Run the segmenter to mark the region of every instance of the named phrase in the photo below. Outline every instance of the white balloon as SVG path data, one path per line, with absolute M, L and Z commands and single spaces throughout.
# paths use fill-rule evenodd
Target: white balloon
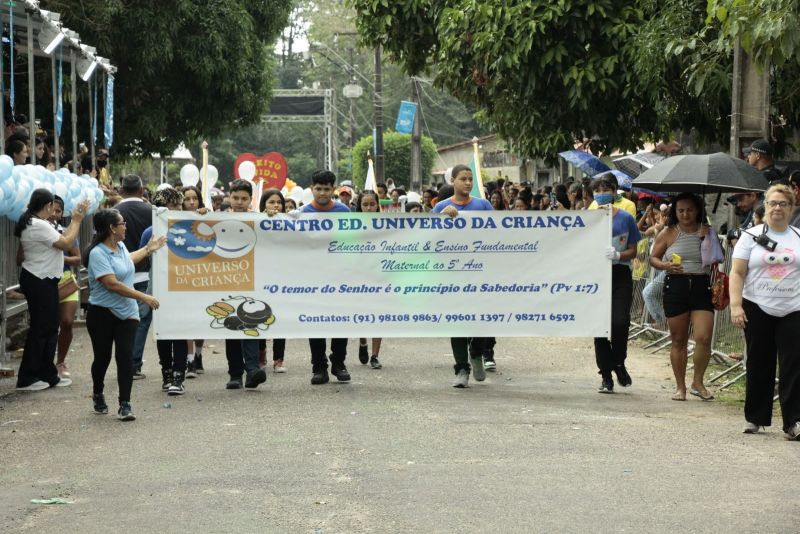
M 291 191 L 289 194 L 289 198 L 291 198 L 297 203 L 299 203 L 303 198 L 304 192 L 303 188 L 299 186 L 295 186 Z
M 62 182 L 58 182 L 53 185 L 55 192 L 55 194 L 62 198 L 62 200 L 66 199 L 67 194 L 69 190 L 68 191 L 67 185 Z
M 252 180 L 256 175 L 256 168 L 255 164 L 251 161 L 244 161 L 238 166 L 239 179 Z
M 188 164 L 181 168 L 180 173 L 180 177 L 181 183 L 184 187 L 191 186 L 196 186 L 200 178 L 200 172 L 197 166 L 193 164 Z
M 98 187 L 99 187 L 99 181 L 95 178 L 91 177 L 89 181 L 90 181 L 95 188 Z
M 421 203 L 422 198 L 420 197 L 422 196 L 417 193 L 412 191 L 412 192 L 407 193 L 406 198 L 407 202 L 412 202 Z
M 446 169 L 444 177 L 445 182 L 452 185 L 453 178 L 452 173 L 453 167 L 450 167 Z
M 213 165 L 209 164 L 207 168 L 207 179 L 209 186 L 214 186 L 217 181 L 219 176 L 218 169 Z
M 289 189 L 285 186 L 280 189 L 281 193 L 285 199 L 288 195 Z
M 300 200 L 304 205 L 309 204 L 313 201 L 313 194 L 310 188 L 307 188 L 302 191 L 302 195 Z

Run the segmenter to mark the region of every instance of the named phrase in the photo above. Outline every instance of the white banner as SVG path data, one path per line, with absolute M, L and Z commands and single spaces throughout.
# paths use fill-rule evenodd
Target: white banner
M 282 214 L 271 218 L 261 214 L 163 212 L 154 216 L 154 236 L 167 235 L 168 245 L 154 254 L 153 290 L 161 305 L 153 320 L 157 339 L 229 338 L 553 336 L 589 337 L 609 335 L 611 302 L 611 263 L 603 254 L 611 242 L 611 222 L 608 210 L 587 211 L 521 212 L 465 212 L 456 217 L 422 214 L 305 214 L 296 219 Z

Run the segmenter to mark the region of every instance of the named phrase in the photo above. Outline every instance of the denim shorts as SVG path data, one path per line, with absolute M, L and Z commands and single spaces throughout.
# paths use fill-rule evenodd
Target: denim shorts
M 710 276 L 706 274 L 690 275 L 672 275 L 668 274 L 665 279 L 663 294 L 663 304 L 665 316 L 669 318 L 678 316 L 691 311 L 702 310 L 713 312 L 711 285 Z

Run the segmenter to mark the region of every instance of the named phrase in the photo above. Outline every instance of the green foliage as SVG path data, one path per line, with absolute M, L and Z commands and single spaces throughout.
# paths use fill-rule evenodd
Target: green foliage
M 473 108 L 493 131 L 515 142 L 525 154 L 547 158 L 572 145 L 575 139 L 592 138 L 593 151 L 607 154 L 616 149 L 635 150 L 645 141 L 668 138 L 674 130 L 693 130 L 701 140 L 728 143 L 730 107 L 731 35 L 741 36 L 757 54 L 780 59 L 800 57 L 795 53 L 800 39 L 797 0 L 535 0 L 511 3 L 504 0 L 350 0 L 357 13 L 357 27 L 365 43 L 382 46 L 408 74 L 434 70 L 436 83 Z M 709 11 L 715 20 L 725 19 L 722 28 L 706 22 Z
M 384 135 L 385 179 L 392 178 L 396 186 L 410 190 L 411 176 L 411 135 L 394 132 L 386 132 Z M 354 182 L 359 188 L 363 187 L 366 178 L 368 166 L 367 156 L 368 152 L 373 153 L 373 139 L 371 135 L 358 140 L 353 149 L 353 165 L 352 174 Z M 424 183 L 430 176 L 436 156 L 436 147 L 432 139 L 423 135 L 421 140 L 422 168 L 421 176 Z
M 218 168 L 221 180 L 227 184 L 233 177 L 233 165 L 239 154 L 249 152 L 259 155 L 273 151 L 282 153 L 287 161 L 288 177 L 304 187 L 310 185 L 310 175 L 322 165 L 317 156 L 324 153 L 322 128 L 315 124 L 292 124 L 270 123 L 234 129 L 224 132 L 220 137 L 209 142 L 209 161 Z
M 708 24 L 718 23 L 720 28 L 720 46 L 729 47 L 731 42 L 737 38 L 741 39 L 742 47 L 761 64 L 770 63 L 779 67 L 790 62 L 800 63 L 800 0 L 707 0 Z
M 234 125 L 248 125 L 258 121 L 268 102 L 272 85 L 271 68 L 271 46 L 286 22 L 293 2 L 289 0 L 254 1 L 242 0 L 177 0 L 166 2 L 162 0 L 48 0 L 40 2 L 42 8 L 60 12 L 65 26 L 79 32 L 83 41 L 97 47 L 99 54 L 109 58 L 118 68 L 115 89 L 115 133 L 114 154 L 147 154 L 153 152 L 169 153 L 182 141 L 192 144 L 202 138 L 212 137 Z

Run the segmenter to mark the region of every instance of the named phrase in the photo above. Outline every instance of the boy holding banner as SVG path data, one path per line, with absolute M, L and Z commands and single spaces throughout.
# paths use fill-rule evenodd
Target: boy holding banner
M 257 339 L 235 339 L 226 341 L 226 355 L 230 380 L 226 385 L 226 389 L 242 389 L 242 375 L 246 371 L 245 389 L 253 391 L 267 379 L 266 371 L 259 366 L 259 348 Z M 251 183 L 245 180 L 237 179 L 230 184 L 230 196 L 231 212 L 249 212 L 253 195 L 253 189 Z
M 313 196 L 313 201 L 303 206 L 301 211 L 305 213 L 325 213 L 350 212 L 349 208 L 343 204 L 333 199 L 334 188 L 336 177 L 333 172 L 326 170 L 317 170 L 311 177 L 312 184 L 311 189 Z M 324 338 L 309 338 L 312 364 L 312 385 L 321 385 L 329 382 L 328 365 L 328 359 L 326 355 L 326 342 Z M 351 378 L 345 365 L 347 338 L 332 338 L 330 359 L 331 367 L 331 373 L 341 382 L 349 382 Z
M 488 201 L 482 198 L 477 198 L 470 195 L 473 185 L 473 177 L 471 169 L 464 165 L 457 165 L 452 169 L 453 181 L 453 197 L 438 201 L 431 213 L 441 213 L 455 218 L 460 211 L 492 211 L 492 206 Z M 459 388 L 468 388 L 470 371 L 471 370 L 476 381 L 484 381 L 486 377 L 482 355 L 487 338 L 469 337 L 460 338 L 451 338 L 451 345 L 455 362 L 454 366 L 456 377 L 452 387 Z M 470 369 L 470 360 L 472 365 Z

